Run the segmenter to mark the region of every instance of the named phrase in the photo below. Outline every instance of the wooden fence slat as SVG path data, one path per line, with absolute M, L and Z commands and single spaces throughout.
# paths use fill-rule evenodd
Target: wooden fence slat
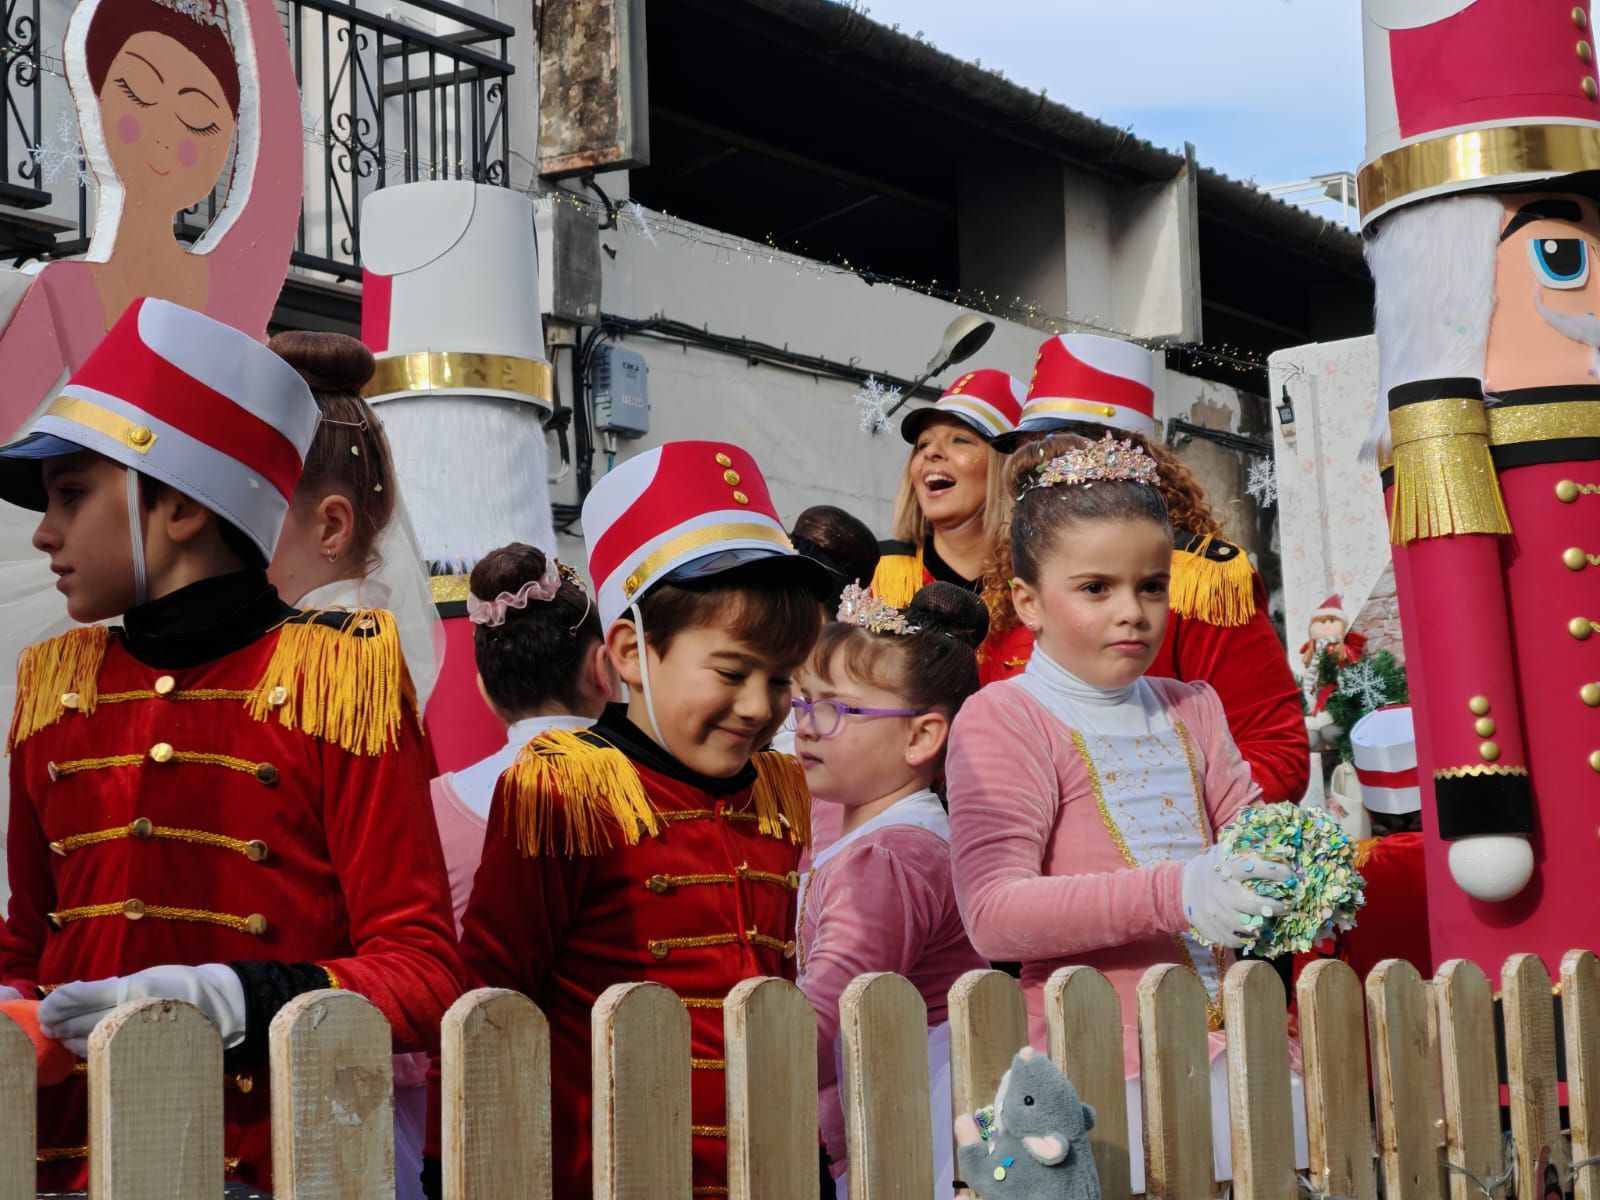
M 1359 1200 L 1376 1200 L 1377 1188 L 1373 1162 L 1367 1063 L 1364 1045 L 1366 1024 L 1361 980 L 1348 965 L 1335 959 L 1313 962 L 1301 975 L 1297 990 L 1307 1112 L 1310 1180 L 1323 1194 Z
M 0 1014 L 0 1115 L 0 1177 L 0 1200 L 34 1200 L 36 1186 L 36 1057 L 32 1042 L 19 1026 Z
M 654 983 L 616 984 L 604 991 L 592 1011 L 594 1196 L 599 1200 L 688 1200 L 692 1184 L 689 1018 L 686 1010 L 671 990 Z
M 344 990 L 319 990 L 297 996 L 280 1009 L 269 1026 L 274 1194 L 281 1200 L 384 1200 L 395 1195 L 393 1112 L 392 1030 L 387 1020 L 368 999 Z
M 1026 1004 L 1017 981 L 1003 972 L 992 970 L 973 970 L 960 977 L 948 993 L 948 1006 L 951 1060 L 951 1116 L 970 1114 L 994 1102 L 1000 1081 L 1015 1055 L 1028 1041 Z M 969 1194 L 963 1188 L 957 1194 Z
M 1574 1164 L 1600 1156 L 1600 957 L 1588 950 L 1571 950 L 1564 956 L 1561 969 L 1569 1114 Z M 1600 1164 L 1579 1168 L 1574 1184 L 1574 1200 L 1600 1200 Z
M 97 1200 L 155 1200 L 159 1197 L 221 1196 L 224 1175 L 222 1069 L 222 1045 L 215 1025 L 197 1008 L 175 1000 L 145 999 L 118 1008 L 91 1032 L 88 1045 L 90 1192 Z
M 1044 1001 L 1051 1057 L 1074 1084 L 1082 1101 L 1095 1109 L 1096 1123 L 1090 1134 L 1091 1148 L 1099 1177 L 1102 1200 L 1128 1200 L 1131 1194 L 1127 1097 L 1123 1045 L 1123 1018 L 1118 994 L 1103 974 L 1087 966 L 1068 966 L 1055 971 L 1047 982 Z
M 1487 1181 L 1501 1172 L 1504 1164 L 1491 985 L 1479 967 L 1468 960 L 1453 960 L 1442 965 L 1435 978 L 1435 997 L 1439 1014 L 1440 1050 L 1448 1161 L 1458 1169 L 1449 1175 L 1451 1200 L 1478 1200 L 1482 1192 L 1472 1179 Z
M 1147 1196 L 1155 1200 L 1189 1200 L 1212 1195 L 1214 1167 L 1205 988 L 1189 968 L 1164 963 L 1148 970 L 1138 985 L 1139 1025 Z
M 1386 1200 L 1433 1200 L 1442 1194 L 1436 1132 L 1433 1123 L 1431 1076 L 1438 1071 L 1437 1061 L 1429 1056 L 1428 1034 L 1430 994 L 1416 968 L 1401 959 L 1382 962 L 1366 980 L 1379 1144 Z
M 732 1200 L 815 1200 L 818 1189 L 817 1023 L 810 1003 L 796 986 L 782 979 L 764 978 L 741 981 L 726 998 L 724 1010 L 726 1054 L 725 1065 L 729 1115 L 728 1180 Z
M 1298 1186 L 1295 1173 L 1293 1109 L 1291 1099 L 1286 1006 L 1283 985 L 1274 967 L 1263 961 L 1241 961 L 1230 967 L 1224 981 L 1223 996 L 1228 1039 L 1228 1072 L 1232 1138 L 1233 1194 L 1243 1200 L 1295 1200 Z
M 861 975 L 848 986 L 839 1001 L 844 1050 L 843 1088 L 850 1167 L 849 1200 L 925 1200 L 933 1194 L 932 1140 L 925 1005 L 917 989 L 904 978 L 887 973 Z
M 442 1172 L 445 1200 L 551 1200 L 550 1073 L 548 1020 L 528 998 L 510 990 L 485 988 L 465 993 L 446 1013 L 441 1026 Z
M 1552 990 L 1547 970 L 1536 954 L 1518 954 L 1508 959 L 1502 972 L 1502 997 L 1512 1134 L 1516 1148 L 1519 1191 L 1533 1197 L 1543 1185 L 1539 1172 L 1541 1157 L 1560 1168 L 1565 1164 L 1565 1152 L 1560 1133 Z

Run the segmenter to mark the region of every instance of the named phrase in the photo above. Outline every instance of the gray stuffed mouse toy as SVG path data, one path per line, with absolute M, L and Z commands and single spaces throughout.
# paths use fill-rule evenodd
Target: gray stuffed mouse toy
M 1100 1186 L 1087 1135 L 1095 1120 L 1093 1109 L 1081 1102 L 1072 1084 L 1048 1057 L 1026 1046 L 1016 1056 L 1001 1082 L 993 1109 L 974 1116 L 962 1115 L 955 1120 L 958 1163 L 963 1181 L 982 1200 L 1100 1200 Z

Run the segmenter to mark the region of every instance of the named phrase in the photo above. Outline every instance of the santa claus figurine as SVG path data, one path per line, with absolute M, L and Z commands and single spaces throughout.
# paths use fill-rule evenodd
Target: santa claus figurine
M 1413 697 L 1426 855 L 1431 949 L 1436 962 L 1466 956 L 1493 972 L 1514 952 L 1537 952 L 1553 971 L 1567 949 L 1600 944 L 1600 912 L 1593 900 L 1600 756 L 1600 513 L 1600 276 L 1589 261 L 1600 239 L 1594 172 L 1600 169 L 1600 116 L 1589 3 L 1529 5 L 1525 0 L 1363 0 L 1369 154 L 1358 178 L 1368 258 L 1375 282 L 1382 420 L 1373 440 L 1383 465 L 1398 597 Z

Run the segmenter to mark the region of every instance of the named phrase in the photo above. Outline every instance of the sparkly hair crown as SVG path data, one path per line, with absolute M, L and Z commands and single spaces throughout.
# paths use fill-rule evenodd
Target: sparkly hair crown
M 196 22 L 205 26 L 221 26 L 224 21 L 213 0 L 154 0 L 154 2 L 189 17 Z
M 876 634 L 908 635 L 919 631 L 920 627 L 910 623 L 903 612 L 856 583 L 852 583 L 843 590 L 836 616 L 837 622 L 855 625 Z
M 1117 441 L 1108 433 L 1100 441 L 1070 450 L 1045 461 L 1037 468 L 1033 479 L 1025 482 L 1022 491 L 1055 486 L 1091 486 L 1096 482 L 1132 482 L 1156 487 L 1159 480 L 1159 469 L 1153 458 L 1131 440 Z

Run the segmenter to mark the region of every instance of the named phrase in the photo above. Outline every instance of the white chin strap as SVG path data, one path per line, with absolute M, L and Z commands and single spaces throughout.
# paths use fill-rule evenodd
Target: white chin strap
M 649 735 L 671 756 L 677 758 L 665 739 L 655 713 L 647 663 L 648 651 L 641 612 L 638 603 L 633 603 L 629 610 L 635 626 L 638 645 L 641 686 L 646 713 L 650 723 Z
M 147 599 L 147 576 L 143 542 L 142 515 L 139 474 L 129 467 L 125 470 L 127 506 L 135 593 L 134 606 L 142 605 Z

